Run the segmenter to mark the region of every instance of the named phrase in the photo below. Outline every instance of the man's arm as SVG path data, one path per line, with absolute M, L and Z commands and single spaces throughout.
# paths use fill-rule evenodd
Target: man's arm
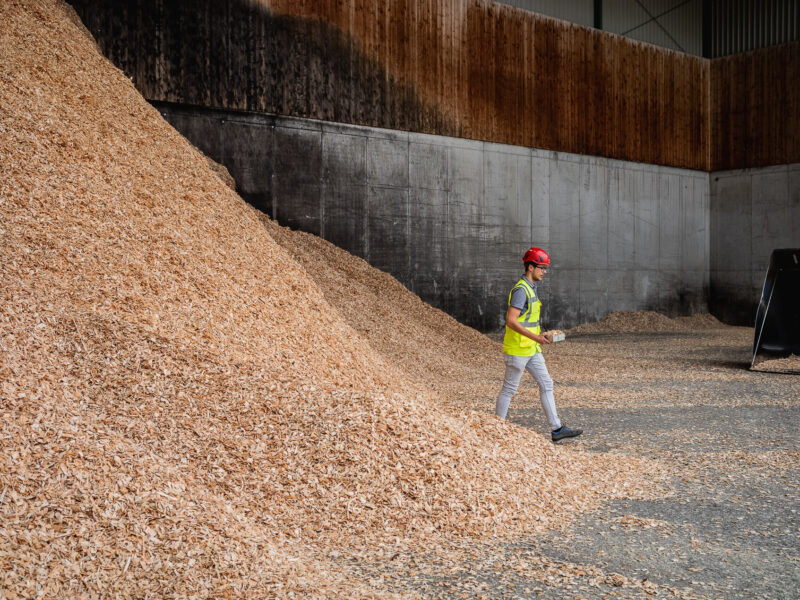
M 549 344 L 552 342 L 545 337 L 546 336 L 533 334 L 528 330 L 517 320 L 521 314 L 521 309 L 512 306 L 507 310 L 506 326 L 515 331 L 531 339 L 540 344 Z

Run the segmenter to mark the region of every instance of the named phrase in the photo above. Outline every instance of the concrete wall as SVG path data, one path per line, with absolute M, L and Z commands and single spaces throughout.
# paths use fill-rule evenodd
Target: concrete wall
M 727 322 L 753 326 L 771 252 L 775 248 L 800 248 L 800 163 L 765 168 L 713 172 L 710 177 L 711 249 L 710 308 L 713 314 Z
M 708 174 L 702 172 L 453 138 L 251 113 L 237 113 L 155 103 L 167 120 L 205 153 L 231 170 L 241 196 L 285 225 L 319 235 L 393 275 L 423 299 L 469 325 L 488 332 L 502 327 L 508 290 L 522 273 L 521 254 L 533 244 L 550 251 L 554 265 L 542 287 L 546 326 L 563 328 L 600 318 L 612 310 L 652 309 L 675 315 L 707 310 L 709 277 L 709 225 Z

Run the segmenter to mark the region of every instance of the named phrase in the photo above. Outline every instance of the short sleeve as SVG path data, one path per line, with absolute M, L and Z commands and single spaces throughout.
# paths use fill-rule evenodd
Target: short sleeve
M 523 312 L 527 305 L 527 296 L 525 291 L 523 287 L 518 287 L 512 291 L 510 301 L 509 303 L 510 307 L 518 308 Z

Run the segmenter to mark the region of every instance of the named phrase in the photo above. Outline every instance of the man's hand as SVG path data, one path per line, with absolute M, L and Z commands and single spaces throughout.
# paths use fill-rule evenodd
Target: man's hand
M 509 307 L 506 318 L 506 326 L 515 331 L 532 339 L 537 343 L 546 345 L 553 342 L 542 335 L 531 334 L 525 327 L 520 324 L 517 320 L 521 312 L 520 308 Z

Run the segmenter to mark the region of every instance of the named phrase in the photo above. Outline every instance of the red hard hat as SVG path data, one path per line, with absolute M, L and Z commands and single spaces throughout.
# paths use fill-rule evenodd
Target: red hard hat
M 536 247 L 532 247 L 526 251 L 523 257 L 523 263 L 531 262 L 537 265 L 541 265 L 550 266 L 550 259 L 548 253 L 541 249 Z

